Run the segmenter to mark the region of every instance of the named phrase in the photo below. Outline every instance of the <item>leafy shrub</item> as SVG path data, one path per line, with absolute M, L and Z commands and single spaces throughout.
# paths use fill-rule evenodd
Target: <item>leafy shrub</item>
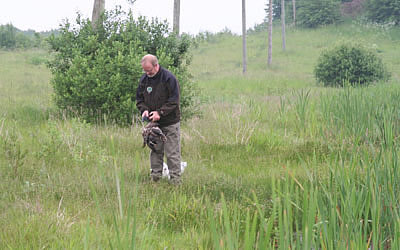
M 384 66 L 381 59 L 372 51 L 360 45 L 354 44 L 343 44 L 333 48 L 333 49 L 324 51 L 319 58 L 315 71 L 317 82 L 322 83 L 326 86 L 343 86 L 344 81 L 353 85 L 360 84 L 362 85 L 374 82 L 380 80 L 388 80 L 390 75 Z
M 341 10 L 342 15 L 346 17 L 355 17 L 362 13 L 363 9 L 364 0 L 345 0 L 347 1 L 342 1 Z
M 34 47 L 38 47 L 42 46 L 41 44 L 42 40 L 39 33 L 34 32 L 35 31 L 21 31 L 15 27 L 11 24 L 7 24 L 5 25 L 0 25 L 0 48 L 11 49 L 20 48 L 25 49 Z M 28 33 L 33 32 L 31 36 Z
M 29 58 L 28 63 L 32 64 L 33 65 L 39 65 L 44 64 L 48 61 L 47 60 L 45 57 L 39 56 L 31 56 L 33 57 Z
M 0 28 L 0 48 L 15 48 L 16 46 L 17 41 L 16 37 L 17 29 L 11 24 L 7 24 L 5 25 L 1 25 Z
M 273 20 L 280 20 L 281 18 L 281 0 L 273 0 Z M 287 20 L 292 20 L 293 14 L 293 1 L 291 0 L 284 0 L 285 2 L 285 11 L 286 15 L 285 15 Z M 269 12 L 269 11 L 268 0 L 265 8 L 266 14 L 264 21 L 268 22 Z
M 341 20 L 340 5 L 340 1 L 334 0 L 304 0 L 299 2 L 297 20 L 300 25 L 310 28 L 314 28 L 319 26 L 337 23 Z
M 393 23 L 399 26 L 400 22 L 400 0 L 367 0 L 365 4 L 367 18 L 371 20 L 372 21 L 380 23 Z
M 99 121 L 105 118 L 120 124 L 129 123 L 135 110 L 135 98 L 137 85 L 142 74 L 140 60 L 144 55 L 149 53 L 158 56 L 161 65 L 175 73 L 181 85 L 182 96 L 181 101 L 183 116 L 190 114 L 194 99 L 194 87 L 190 81 L 190 77 L 187 71 L 187 66 L 190 62 L 188 52 L 191 39 L 184 35 L 178 38 L 174 33 L 170 33 L 166 22 L 160 22 L 156 19 L 149 21 L 142 16 L 135 20 L 131 13 L 127 14 L 122 12 L 118 8 L 113 11 L 105 13 L 101 22 L 94 31 L 89 20 L 83 19 L 78 15 L 76 21 L 77 26 L 72 26 L 68 21 L 61 26 L 59 35 L 51 35 L 48 40 L 52 51 L 56 52 L 48 65 L 53 75 L 52 82 L 55 102 L 58 108 L 80 116 L 90 122 Z

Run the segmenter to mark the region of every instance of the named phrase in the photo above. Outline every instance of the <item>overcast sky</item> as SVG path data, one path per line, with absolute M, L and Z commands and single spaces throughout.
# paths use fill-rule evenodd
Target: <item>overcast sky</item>
M 72 21 L 76 18 L 76 12 L 80 12 L 84 17 L 91 18 L 93 4 L 94 0 L 0 0 L 0 24 L 12 23 L 16 27 L 23 30 L 32 29 L 36 31 L 44 31 L 57 28 L 63 19 L 67 18 Z M 181 0 L 181 16 L 180 18 L 181 32 L 196 34 L 203 31 L 217 32 L 223 30 L 225 27 L 236 33 L 241 34 L 241 0 Z M 117 5 L 121 5 L 125 11 L 132 7 L 135 14 L 150 17 L 158 17 L 163 20 L 167 19 L 172 28 L 173 6 L 174 0 L 137 0 L 133 6 L 129 4 L 127 0 L 106 0 L 106 10 L 112 9 Z M 262 22 L 265 16 L 265 5 L 268 0 L 246 0 L 247 26 L 248 28 Z

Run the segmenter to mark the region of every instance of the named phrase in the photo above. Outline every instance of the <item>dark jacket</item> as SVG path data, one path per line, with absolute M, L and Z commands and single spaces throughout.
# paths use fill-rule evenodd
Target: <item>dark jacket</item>
M 159 125 L 162 127 L 174 124 L 180 121 L 180 86 L 175 76 L 169 71 L 160 66 L 159 70 L 155 76 L 150 77 L 145 74 L 141 77 L 136 94 L 136 106 L 142 114 L 146 110 L 150 112 L 157 110 L 160 116 Z

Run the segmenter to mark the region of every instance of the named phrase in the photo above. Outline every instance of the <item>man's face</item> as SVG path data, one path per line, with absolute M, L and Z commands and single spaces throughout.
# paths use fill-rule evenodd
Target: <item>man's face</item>
M 149 77 L 153 77 L 158 71 L 158 65 L 154 66 L 150 63 L 148 62 L 146 62 L 142 64 L 142 67 L 144 71 Z

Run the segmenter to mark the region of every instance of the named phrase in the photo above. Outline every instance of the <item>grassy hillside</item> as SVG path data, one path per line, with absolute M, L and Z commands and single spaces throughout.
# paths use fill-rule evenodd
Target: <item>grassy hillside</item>
M 182 123 L 182 155 L 188 166 L 183 176 L 183 186 L 173 187 L 165 181 L 155 185 L 149 182 L 148 148 L 142 148 L 140 123 L 126 129 L 110 125 L 99 126 L 57 115 L 51 102 L 50 72 L 42 63 L 47 56 L 45 51 L 0 52 L 0 228 L 0 249 L 72 248 L 207 249 L 282 249 L 295 248 L 338 249 L 399 248 L 400 217 L 399 212 L 400 170 L 398 163 L 400 96 L 400 30 L 381 27 L 367 27 L 356 24 L 346 24 L 313 30 L 287 29 L 287 52 L 281 50 L 279 29 L 274 29 L 273 65 L 267 68 L 267 34 L 253 34 L 248 37 L 249 71 L 245 77 L 241 73 L 241 38 L 224 35 L 214 37 L 193 50 L 192 75 L 202 91 L 202 116 Z M 358 89 L 340 89 L 317 86 L 313 77 L 313 69 L 321 50 L 343 40 L 356 40 L 376 49 L 392 73 L 392 82 Z
M 376 50 L 393 74 L 394 79 L 399 79 L 399 61 L 398 43 L 400 36 L 399 30 L 395 29 L 389 30 L 379 26 L 361 26 L 354 23 L 337 26 L 330 26 L 318 29 L 287 29 L 287 51 L 282 51 L 280 27 L 274 27 L 273 41 L 272 66 L 267 68 L 267 33 L 259 33 L 248 36 L 248 73 L 246 79 L 268 82 L 267 87 L 286 88 L 294 88 L 315 87 L 315 83 L 313 71 L 318 57 L 323 50 L 345 41 L 356 41 Z M 210 84 L 221 79 L 243 80 L 241 76 L 242 69 L 241 60 L 242 55 L 241 44 L 241 37 L 234 37 L 226 35 L 214 38 L 209 44 L 203 44 L 196 50 L 192 66 L 194 76 L 199 81 L 206 81 Z

